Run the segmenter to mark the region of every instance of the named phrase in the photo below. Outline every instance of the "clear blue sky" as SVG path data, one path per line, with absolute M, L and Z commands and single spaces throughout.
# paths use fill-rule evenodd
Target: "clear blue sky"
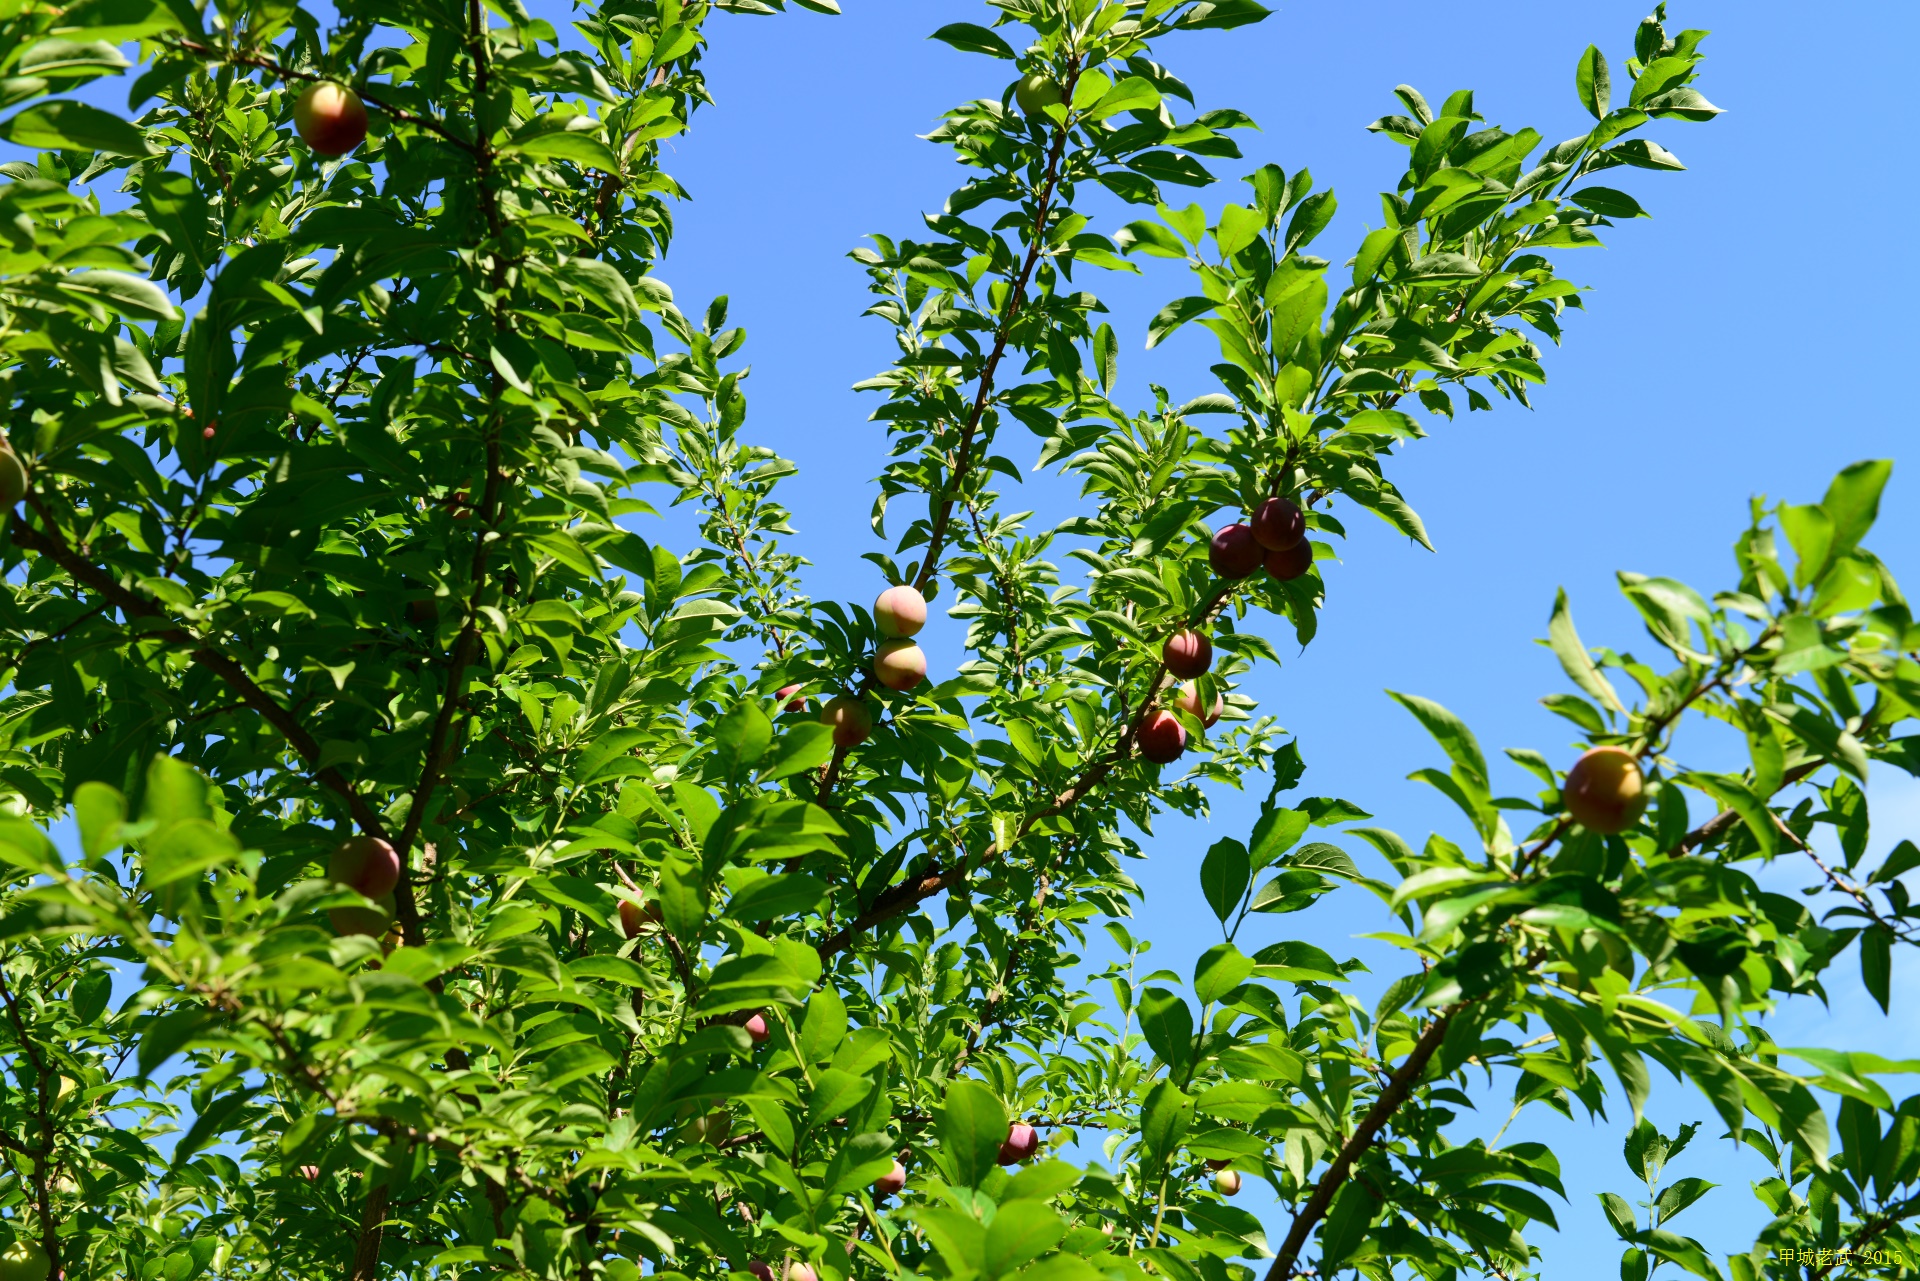
M 1382 689 L 1424 693 L 1467 717 L 1486 747 L 1535 746 L 1563 765 L 1572 758 L 1569 727 L 1534 701 L 1564 684 L 1540 637 L 1556 587 L 1566 586 L 1587 643 L 1650 649 L 1612 582 L 1616 568 L 1673 575 L 1709 591 L 1732 583 L 1730 545 L 1753 493 L 1813 502 L 1837 468 L 1870 455 L 1900 460 L 1872 546 L 1920 585 L 1920 519 L 1898 372 L 1912 367 L 1914 253 L 1903 215 L 1913 201 L 1908 52 L 1920 38 L 1920 7 L 1891 4 L 1742 3 L 1676 3 L 1668 26 L 1712 29 L 1701 90 L 1728 113 L 1709 125 L 1662 125 L 1654 135 L 1690 166 L 1685 174 L 1615 171 L 1655 216 L 1609 231 L 1606 250 L 1566 251 L 1563 270 L 1591 288 L 1528 411 L 1511 405 L 1446 424 L 1389 467 L 1434 536 L 1432 555 L 1355 513 L 1314 646 L 1257 678 L 1252 692 L 1302 740 L 1308 794 L 1347 796 L 1416 842 L 1435 829 L 1468 839 L 1451 807 L 1404 775 L 1439 755 Z M 961 177 L 942 151 L 919 139 L 948 105 L 1002 90 L 1007 67 L 924 38 L 946 21 L 989 21 L 981 3 L 844 0 L 846 15 L 716 20 L 706 70 L 715 100 L 666 160 L 691 194 L 665 275 L 688 310 L 723 292 L 749 333 L 748 434 L 801 464 L 785 487 L 816 598 L 869 599 L 882 584 L 861 553 L 879 548 L 865 523 L 884 438 L 850 384 L 886 366 L 891 346 L 883 323 L 862 319 L 864 275 L 845 255 L 866 233 L 913 234 Z M 1434 101 L 1469 86 L 1488 121 L 1566 138 L 1587 127 L 1572 88 L 1576 55 L 1598 42 L 1619 71 L 1644 8 L 1637 0 L 1451 7 L 1379 0 L 1363 5 L 1284 5 L 1260 27 L 1167 40 L 1158 54 L 1210 106 L 1249 112 L 1264 131 L 1237 134 L 1248 163 L 1214 165 L 1229 180 L 1269 160 L 1336 186 L 1342 212 L 1315 249 L 1338 260 L 1379 219 L 1377 192 L 1397 178 L 1403 153 L 1363 126 L 1396 108 L 1392 86 L 1408 81 Z M 1163 824 L 1134 872 L 1149 891 L 1135 932 L 1159 941 L 1152 960 L 1182 969 L 1218 935 L 1195 881 L 1200 853 L 1221 834 L 1244 835 L 1254 801 L 1220 796 L 1211 824 Z M 1561 1234 L 1539 1231 L 1550 1277 L 1615 1276 L 1618 1251 L 1592 1193 L 1631 1190 L 1615 1129 L 1543 1121 L 1508 1133 L 1553 1142 L 1568 1171 Z M 1210 337 L 1192 329 L 1155 352 L 1142 351 L 1146 318 L 1187 287 L 1175 265 L 1149 260 L 1145 279 L 1087 272 L 1122 338 L 1121 386 L 1142 402 L 1150 379 L 1182 398 L 1209 390 Z M 1708 1125 L 1672 1171 L 1726 1183 L 1678 1222 L 1717 1251 L 1746 1248 L 1760 1220 L 1745 1182 L 1760 1175 Z M 1920 1030 L 1889 1025 L 1859 988 L 1848 961 L 1828 1012 L 1813 1006 L 1776 1019 L 1776 1039 L 1920 1056 Z M 1367 994 L 1399 971 L 1394 954 L 1352 935 L 1386 927 L 1370 899 L 1342 891 L 1319 913 L 1262 920 L 1254 941 L 1300 936 L 1374 966 Z M 1920 828 L 1920 788 L 1880 767 L 1873 791 L 1877 851 Z M 1072 492 L 1041 477 L 1006 499 L 1050 517 L 1064 514 Z M 1652 1112 L 1664 1128 L 1707 1115 L 1689 1090 L 1657 1087 Z M 927 645 L 937 676 L 958 661 L 960 628 L 938 619 Z M 1495 1084 L 1476 1128 L 1489 1135 L 1505 1117 L 1509 1082 Z M 1135 215 L 1096 198 L 1083 201 L 1107 232 Z M 1252 1187 L 1241 1198 L 1281 1234 L 1286 1220 Z M 1894 981 L 1912 999 L 1920 968 L 1908 962 Z M 1199 197 L 1211 208 L 1237 196 L 1228 182 Z M 1506 790 L 1533 790 L 1514 768 Z M 1920 1083 L 1891 1078 L 1896 1098 Z

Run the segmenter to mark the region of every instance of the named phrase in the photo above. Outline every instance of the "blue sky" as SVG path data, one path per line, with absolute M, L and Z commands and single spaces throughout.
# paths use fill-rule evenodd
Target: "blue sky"
M 1352 538 L 1331 568 L 1319 639 L 1249 688 L 1302 742 L 1306 794 L 1346 796 L 1416 842 L 1432 829 L 1469 839 L 1448 803 L 1403 776 L 1440 756 L 1384 688 L 1435 697 L 1468 719 L 1487 748 L 1534 746 L 1563 766 L 1573 758 L 1570 727 L 1535 702 L 1565 684 L 1541 637 L 1556 587 L 1565 586 L 1588 644 L 1650 649 L 1612 578 L 1617 569 L 1672 575 L 1709 591 L 1732 585 L 1731 547 L 1753 493 L 1814 502 L 1834 470 L 1866 456 L 1900 459 L 1870 547 L 1920 581 L 1920 520 L 1894 385 L 1916 331 L 1907 305 L 1916 269 L 1901 214 L 1912 199 L 1904 53 L 1920 35 L 1920 8 L 1888 4 L 1676 3 L 1668 26 L 1712 29 L 1701 90 L 1728 113 L 1709 125 L 1664 125 L 1653 135 L 1690 166 L 1684 174 L 1614 171 L 1655 216 L 1606 232 L 1607 249 L 1565 252 L 1561 270 L 1590 289 L 1528 410 L 1512 405 L 1446 423 L 1388 467 L 1434 537 L 1431 555 L 1363 514 L 1346 514 Z M 863 319 L 865 277 L 844 254 L 870 232 L 909 236 L 962 178 L 944 152 L 920 139 L 949 105 L 1002 91 L 1007 67 L 925 38 L 944 22 L 990 20 L 983 4 L 845 1 L 845 15 L 717 20 L 705 66 L 714 99 L 665 160 L 691 194 L 664 274 L 689 312 L 720 292 L 749 334 L 748 436 L 798 461 L 801 474 L 784 485 L 814 597 L 868 601 L 883 584 L 861 553 L 881 549 L 866 519 L 885 440 L 852 383 L 885 367 L 892 351 L 884 324 Z M 1213 165 L 1225 181 L 1197 197 L 1214 210 L 1258 163 L 1307 168 L 1340 194 L 1340 215 L 1314 249 L 1339 261 L 1379 219 L 1377 193 L 1397 179 L 1404 155 L 1363 126 L 1397 108 L 1392 87 L 1411 82 L 1434 101 L 1469 86 L 1490 123 L 1537 127 L 1551 142 L 1587 127 L 1572 84 L 1576 56 L 1593 41 L 1621 72 L 1642 4 L 1481 4 L 1467 11 L 1374 0 L 1354 5 L 1284 5 L 1260 27 L 1167 40 L 1157 53 L 1207 107 L 1240 107 L 1262 126 L 1236 135 L 1248 160 Z M 1219 935 L 1196 884 L 1200 855 L 1220 835 L 1245 835 L 1256 798 L 1219 795 L 1210 823 L 1161 823 L 1134 873 L 1147 890 L 1134 933 L 1158 941 L 1150 962 L 1182 970 Z M 1567 1170 L 1561 1234 L 1539 1231 L 1549 1276 L 1615 1275 L 1618 1248 L 1592 1194 L 1631 1191 L 1615 1127 L 1521 1121 L 1507 1136 L 1552 1142 Z M 1140 404 L 1152 380 L 1179 399 L 1210 391 L 1211 338 L 1191 328 L 1152 352 L 1142 350 L 1147 317 L 1187 287 L 1176 265 L 1148 260 L 1144 278 L 1085 272 L 1121 337 L 1120 386 Z M 1745 1249 L 1761 1219 L 1744 1183 L 1763 1174 L 1710 1124 L 1671 1171 L 1725 1183 L 1677 1223 L 1716 1250 Z M 1853 977 L 1849 958 L 1830 1007 L 1789 1010 L 1774 1022 L 1777 1040 L 1920 1056 L 1920 1032 L 1885 1021 Z M 1388 927 L 1371 898 L 1342 891 L 1315 913 L 1257 920 L 1253 943 L 1298 936 L 1373 965 L 1367 995 L 1400 971 L 1394 953 L 1353 935 Z M 1876 851 L 1920 829 L 1920 787 L 1882 767 L 1874 776 Z M 1071 509 L 1070 488 L 1039 476 L 1004 497 L 1051 520 Z M 1708 1114 L 1688 1088 L 1657 1086 L 1651 1113 L 1664 1129 Z M 925 637 L 936 679 L 959 661 L 960 627 L 938 617 Z M 1505 1117 L 1510 1082 L 1495 1082 L 1472 1130 L 1490 1135 Z M 1096 228 L 1110 232 L 1138 213 L 1083 196 Z M 1251 1185 L 1241 1199 L 1283 1235 L 1286 1218 Z M 1015 428 L 1004 440 L 1031 463 L 1033 443 Z M 1708 736 L 1683 740 L 1715 759 L 1726 749 Z M 1894 982 L 1911 995 L 1920 967 L 1908 962 Z M 1505 790 L 1534 790 L 1513 766 Z M 1797 867 L 1769 878 L 1797 887 Z

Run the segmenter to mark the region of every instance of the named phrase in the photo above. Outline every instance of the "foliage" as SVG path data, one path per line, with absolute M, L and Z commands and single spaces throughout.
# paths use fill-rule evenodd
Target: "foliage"
M 1633 1278 L 1663 1264 L 1718 1277 L 1724 1265 L 1669 1226 L 1708 1186 L 1660 1173 L 1685 1144 L 1643 1118 L 1651 1061 L 1692 1082 L 1777 1173 L 1755 1190 L 1775 1218 L 1732 1276 L 1797 1272 L 1802 1251 L 1874 1251 L 1876 1275 L 1912 1275 L 1920 1097 L 1896 1103 L 1878 1077 L 1916 1067 L 1832 1047 L 1778 1048 L 1760 1018 L 1850 952 L 1885 1009 L 1895 947 L 1920 940 L 1912 843 L 1867 867 L 1869 765 L 1919 772 L 1920 637 L 1890 570 L 1864 547 L 1890 468 L 1850 467 L 1817 505 L 1754 505 L 1727 592 L 1622 574 L 1661 658 L 1585 648 L 1561 599 L 1548 636 L 1577 690 L 1547 700 L 1589 738 L 1642 760 L 1654 803 L 1624 835 L 1587 832 L 1563 813 L 1558 763 L 1512 751 L 1542 790 L 1502 797 L 1472 732 L 1436 703 L 1401 695 L 1448 761 L 1418 774 L 1461 807 L 1474 849 L 1434 834 L 1419 850 L 1343 799 L 1296 800 L 1302 753 L 1236 686 L 1274 651 L 1268 617 L 1312 641 L 1345 500 L 1426 541 L 1386 462 L 1434 421 L 1525 395 L 1579 296 L 1551 259 L 1643 211 L 1598 172 L 1680 167 L 1641 127 L 1716 113 L 1693 85 L 1703 33 L 1640 25 L 1621 108 L 1598 49 L 1579 58 L 1575 89 L 1597 123 L 1567 143 L 1486 126 L 1467 92 L 1434 109 L 1410 86 L 1373 129 L 1408 148 L 1406 172 L 1347 265 L 1309 255 L 1336 208 L 1308 173 L 1262 163 L 1216 216 L 1168 197 L 1240 157 L 1241 112 L 1199 112 L 1160 46 L 1266 16 L 1253 0 L 997 0 L 995 25 L 949 24 L 937 38 L 1002 65 L 1006 91 L 952 110 L 934 135 L 969 172 L 924 230 L 856 250 L 900 354 L 867 383 L 892 446 L 874 510 L 878 568 L 967 620 L 967 663 L 906 694 L 876 687 L 868 611 L 806 598 L 776 484 L 793 466 L 747 437 L 744 341 L 722 297 L 686 313 L 661 275 L 680 192 L 659 159 L 708 96 L 700 65 L 717 9 L 768 15 L 780 1 L 604 0 L 564 34 L 515 4 L 340 4 L 89 0 L 7 11 L 4 136 L 37 158 L 5 164 L 0 355 L 10 442 L 31 484 L 4 529 L 0 979 L 0 1221 L 20 1267 L 73 1277 L 632 1277 L 811 1267 L 818 1276 L 1229 1278 L 1534 1272 L 1528 1225 L 1556 1226 L 1557 1162 L 1541 1145 L 1458 1138 L 1476 1080 L 1514 1080 L 1513 1108 L 1601 1111 L 1614 1081 L 1636 1119 L 1626 1149 L 1651 1205 L 1606 1200 Z M 1144 969 L 1124 863 L 1159 812 L 1205 813 L 1209 787 L 1273 774 L 1256 829 L 1207 853 L 1199 877 L 1223 930 L 1190 979 Z M 1123 407 L 1115 332 L 1084 276 L 1178 259 L 1194 281 L 1150 322 L 1150 342 L 1195 323 L 1218 338 L 1217 391 Z M 1272 927 L 1345 882 L 1379 895 L 1410 965 L 1368 1009 L 1343 962 Z M 1141 760 L 1134 736 L 1170 688 L 1160 644 L 1186 626 L 1207 628 L 1221 657 L 1198 691 L 1228 707 L 1180 769 Z M 1206 559 L 1212 531 L 1278 493 L 1306 507 L 1318 563 L 1299 578 L 1221 580 Z M 385 907 L 325 878 L 329 851 L 352 833 L 389 840 L 403 861 L 384 939 L 331 926 Z M 294 137 L 292 99 L 327 77 L 352 84 L 372 113 L 365 145 L 329 160 Z M 1019 475 L 1010 423 L 1083 487 L 1084 511 L 1041 530 L 988 486 Z M 1262 1177 L 1292 1214 L 1278 1239 L 1204 1182 L 1208 1161 Z M 1750 750 L 1735 772 L 1683 765 L 1676 735 L 1688 717 L 1731 725 Z M 632 531 L 650 496 L 698 506 L 701 542 L 680 555 Z M 876 712 L 870 740 L 836 748 L 815 707 L 843 693 Z M 1814 905 L 1761 888 L 1754 871 L 1776 862 L 1812 868 Z M 997 1164 L 1012 1121 L 1040 1128 L 1049 1154 L 1017 1172 Z M 130 72 L 129 119 L 70 92 Z M 1126 959 L 1089 973 L 1097 923 Z M 1119 201 L 1139 216 L 1110 238 L 1089 229 Z M 897 1199 L 873 1189 L 899 1155 L 910 1179 Z M 46 832 L 67 816 L 81 852 L 66 860 Z

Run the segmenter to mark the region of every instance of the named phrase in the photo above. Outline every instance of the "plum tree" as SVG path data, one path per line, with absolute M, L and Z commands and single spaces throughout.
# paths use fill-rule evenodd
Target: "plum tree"
M 1591 831 L 1608 835 L 1624 832 L 1636 824 L 1647 802 L 1644 776 L 1637 757 L 1625 748 L 1601 745 L 1583 753 L 1567 773 L 1563 793 L 1565 806 L 1575 821 Z
M 939 54 L 988 69 L 929 133 L 959 164 L 918 216 L 855 247 L 878 366 L 857 384 L 871 426 L 834 439 L 835 465 L 878 474 L 861 495 L 881 598 L 830 599 L 762 418 L 843 420 L 780 402 L 726 296 L 694 298 L 674 263 L 703 209 L 666 168 L 733 89 L 729 23 L 829 0 L 585 0 L 566 17 L 521 4 L 48 3 L 9 8 L 0 381 L 21 495 L 0 528 L 0 1228 L 56 1277 L 498 1281 L 971 1278 L 1534 1277 L 1563 1172 L 1551 1150 L 1476 1122 L 1462 1103 L 1617 1122 L 1644 1171 L 1673 1158 L 1650 1068 L 1682 1077 L 1764 1172 L 1606 1200 L 1626 1274 L 1785 1279 L 1810 1249 L 1910 1249 L 1920 1209 L 1919 1107 L 1874 1045 L 1779 1046 L 1764 1029 L 1833 991 L 1844 967 L 1893 1021 L 1908 1020 L 1920 852 L 1868 812 L 1887 775 L 1918 771 L 1913 606 L 1869 541 L 1890 467 L 1861 462 L 1796 504 L 1752 503 L 1722 590 L 1623 574 L 1652 646 L 1587 648 L 1557 602 L 1546 637 L 1572 684 L 1547 702 L 1601 755 L 1559 777 L 1545 753 L 1492 755 L 1438 702 L 1396 695 L 1435 742 L 1423 779 L 1455 808 L 1424 841 L 1305 781 L 1313 752 L 1247 699 L 1283 649 L 1344 644 L 1313 555 L 1359 557 L 1358 519 L 1427 541 L 1401 469 L 1474 413 L 1524 405 L 1585 320 L 1571 250 L 1629 241 L 1673 130 L 1715 114 L 1698 86 L 1703 33 L 1641 23 L 1623 60 L 1589 47 L 1567 68 L 1586 132 L 1530 129 L 1483 98 L 1383 84 L 1371 140 L 1384 194 L 1366 232 L 1281 148 L 1310 145 L 1288 119 L 1253 121 L 1179 60 L 1261 37 L 1259 0 L 1005 0 L 938 28 Z M 1165 851 L 1172 817 L 1216 826 L 1205 852 L 1170 851 L 1220 930 L 1164 962 L 1133 860 Z M 1685 1200 L 1753 1183 L 1765 1214 L 1752 1250 L 1723 1258 L 1677 1232 Z M 759 124 L 806 167 L 854 166 L 847 112 L 786 111 Z M 1124 352 L 1140 329 L 1218 346 L 1146 383 Z M 1325 896 L 1350 883 L 1371 942 L 1333 952 Z M 1830 39 L 1794 87 L 1817 111 L 1851 50 Z M 1664 314 L 1673 266 L 1651 263 L 1619 314 Z M 753 333 L 772 306 L 833 307 L 831 291 L 755 292 Z M 915 643 L 933 603 L 948 619 L 939 681 Z M 1139 315 L 1100 295 L 1116 269 L 1157 292 Z M 1038 470 L 1047 501 L 1013 504 L 999 490 Z M 1378 689 L 1338 651 L 1315 671 Z M 1549 484 L 1495 450 L 1502 481 Z M 1222 1204 L 1256 1176 L 1272 1204 Z
M 1163 659 L 1169 671 L 1177 678 L 1188 680 L 1203 676 L 1212 666 L 1212 643 L 1205 634 L 1195 629 L 1182 629 L 1169 637 L 1163 646 Z
M 368 114 L 359 96 L 351 88 L 329 81 L 320 81 L 309 85 L 294 102 L 293 115 L 296 129 L 303 141 L 317 153 L 329 157 L 342 156 L 360 146 L 367 136 Z

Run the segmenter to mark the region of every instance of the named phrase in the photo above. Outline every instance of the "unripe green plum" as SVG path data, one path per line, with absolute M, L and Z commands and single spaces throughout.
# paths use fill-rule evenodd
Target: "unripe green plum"
M 1163 709 L 1156 709 L 1149 713 L 1136 732 L 1135 741 L 1141 756 L 1157 764 L 1171 763 L 1183 754 L 1186 744 L 1186 730 L 1173 714 Z
M 1192 629 L 1183 629 L 1169 637 L 1163 647 L 1163 658 L 1168 669 L 1175 676 L 1184 679 L 1193 679 L 1205 674 L 1211 667 L 1212 647 L 1207 635 Z
M 22 1239 L 17 1239 L 0 1254 L 0 1281 L 48 1281 L 51 1268 L 50 1260 L 39 1244 Z
M 829 701 L 823 709 L 820 722 L 833 728 L 833 740 L 837 748 L 851 748 L 863 743 L 870 735 L 872 727 L 872 716 L 863 700 L 855 696 L 841 695 Z
M 873 611 L 876 627 L 883 638 L 902 638 L 914 636 L 923 628 L 928 616 L 927 604 L 921 593 L 910 585 L 902 584 L 885 589 L 875 600 Z
M 1214 535 L 1209 550 L 1209 564 L 1214 573 L 1225 580 L 1236 581 L 1246 578 L 1260 568 L 1263 552 L 1250 527 L 1244 524 L 1234 523 L 1225 526 Z
M 1060 84 L 1045 73 L 1035 72 L 1022 77 L 1014 87 L 1015 101 L 1023 113 L 1030 115 L 1042 113 L 1046 107 L 1065 102 Z
M 1214 1176 L 1213 1182 L 1217 1191 L 1226 1196 L 1235 1196 L 1240 1189 L 1242 1184 L 1241 1174 L 1231 1169 L 1225 1169 L 1217 1172 Z
M 1574 819 L 1588 830 L 1603 834 L 1617 834 L 1634 827 L 1647 802 L 1644 777 L 1635 755 L 1620 747 L 1605 746 L 1592 749 L 1582 755 L 1568 772 L 1563 792 L 1565 806 Z
M 384 839 L 358 834 L 337 846 L 329 858 L 329 878 L 336 883 L 353 889 L 370 898 L 378 899 L 389 894 L 397 885 L 401 870 L 399 857 L 393 846 Z
M 357 148 L 366 138 L 368 122 L 367 112 L 359 97 L 351 89 L 333 82 L 319 82 L 309 86 L 297 99 L 293 111 L 295 127 L 303 141 L 316 153 L 329 157 L 341 156 Z
M 924 652 L 909 639 L 899 638 L 882 642 L 877 651 L 873 667 L 874 676 L 884 687 L 897 691 L 906 691 L 921 683 L 926 678 L 927 662 Z
M 23 462 L 7 443 L 0 441 L 0 509 L 10 511 L 22 501 L 29 488 L 29 475 Z
M 648 903 L 644 906 L 623 898 L 618 905 L 618 915 L 622 934 L 629 939 L 637 937 L 643 932 L 659 926 L 662 918 L 658 901 Z
M 1285 497 L 1273 497 L 1265 501 L 1255 513 L 1251 525 L 1256 540 L 1269 551 L 1282 550 L 1296 546 L 1304 539 L 1306 531 L 1304 512 L 1295 504 Z

